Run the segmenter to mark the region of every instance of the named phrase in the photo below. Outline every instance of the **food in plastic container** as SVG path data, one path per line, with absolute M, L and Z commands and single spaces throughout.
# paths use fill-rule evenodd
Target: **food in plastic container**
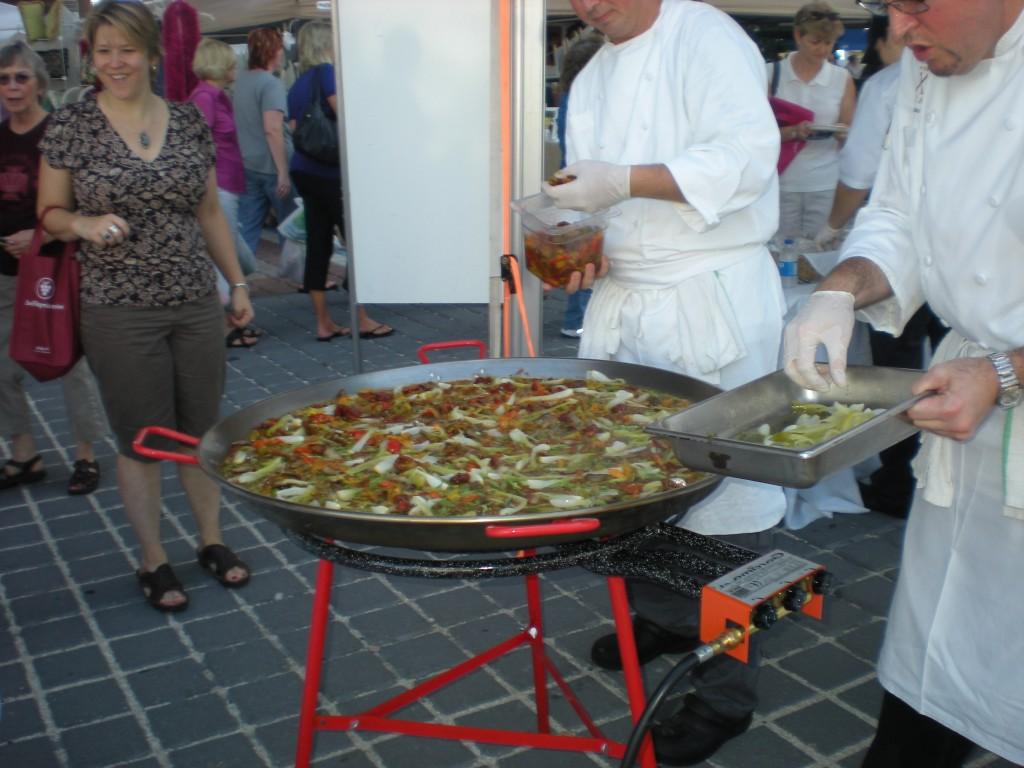
M 599 265 L 603 248 L 604 234 L 608 219 L 619 213 L 612 209 L 589 213 L 557 208 L 551 198 L 542 193 L 515 201 L 511 204 L 521 215 L 527 269 L 547 284 L 558 287 L 565 287 L 574 271 L 583 271 L 587 264 Z

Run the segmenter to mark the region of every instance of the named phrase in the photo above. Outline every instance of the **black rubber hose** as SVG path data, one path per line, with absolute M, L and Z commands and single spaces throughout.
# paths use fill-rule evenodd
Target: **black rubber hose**
M 640 718 L 634 726 L 623 757 L 620 763 L 620 768 L 633 768 L 645 737 L 650 729 L 653 719 L 665 697 L 676 684 L 699 664 L 701 660 L 696 652 L 691 652 L 682 658 L 677 664 L 665 677 L 649 700 Z

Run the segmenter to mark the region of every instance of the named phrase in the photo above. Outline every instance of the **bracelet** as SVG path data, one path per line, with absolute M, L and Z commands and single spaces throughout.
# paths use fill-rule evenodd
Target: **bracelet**
M 232 283 L 231 286 L 232 289 L 239 288 L 244 288 L 248 293 L 250 289 L 248 283 L 244 282 L 239 282 L 237 283 Z

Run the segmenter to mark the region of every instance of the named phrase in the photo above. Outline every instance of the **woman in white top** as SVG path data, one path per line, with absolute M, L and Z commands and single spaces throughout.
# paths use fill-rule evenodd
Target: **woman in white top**
M 852 120 L 856 102 L 855 86 L 849 72 L 831 63 L 832 50 L 844 27 L 837 13 L 825 2 L 813 2 L 800 8 L 795 17 L 794 34 L 797 50 L 769 68 L 768 78 L 775 83 L 773 68 L 778 67 L 777 87 L 773 86 L 774 95 L 802 106 L 814 113 L 813 125 L 849 125 Z M 799 125 L 780 128 L 782 141 L 807 140 L 805 146 L 780 176 L 780 238 L 815 237 L 830 211 L 839 171 L 839 152 L 845 133 L 813 131 L 808 121 Z
M 888 34 L 888 16 L 873 17 L 868 33 L 868 48 L 864 58 L 864 81 L 852 126 L 839 158 L 839 179 L 830 215 L 815 238 L 815 242 L 823 251 L 838 247 L 843 229 L 865 201 L 873 185 L 881 160 L 882 151 L 894 111 L 900 68 L 899 60 L 904 47 L 903 41 L 897 36 Z

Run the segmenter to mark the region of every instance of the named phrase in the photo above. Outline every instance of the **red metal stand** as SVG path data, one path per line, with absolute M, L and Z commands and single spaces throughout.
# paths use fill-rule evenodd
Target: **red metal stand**
M 622 758 L 626 744 L 609 739 L 601 732 L 548 656 L 544 642 L 539 575 L 526 575 L 526 584 L 529 624 L 523 631 L 479 654 L 370 709 L 355 715 L 317 715 L 316 710 L 322 672 L 324 647 L 333 577 L 333 563 L 321 558 L 318 567 L 299 724 L 295 768 L 309 768 L 315 732 L 322 730 L 358 730 L 398 733 L 415 736 L 608 755 L 613 758 Z M 406 720 L 390 717 L 393 713 L 457 680 L 523 645 L 530 645 L 537 723 L 537 732 L 460 726 Z M 624 578 L 608 577 L 611 604 L 623 660 L 627 692 L 633 723 L 639 720 L 646 702 L 636 651 Z M 551 733 L 547 682 L 549 677 L 559 688 L 591 736 L 560 735 Z M 649 736 L 640 757 L 643 768 L 657 768 Z

